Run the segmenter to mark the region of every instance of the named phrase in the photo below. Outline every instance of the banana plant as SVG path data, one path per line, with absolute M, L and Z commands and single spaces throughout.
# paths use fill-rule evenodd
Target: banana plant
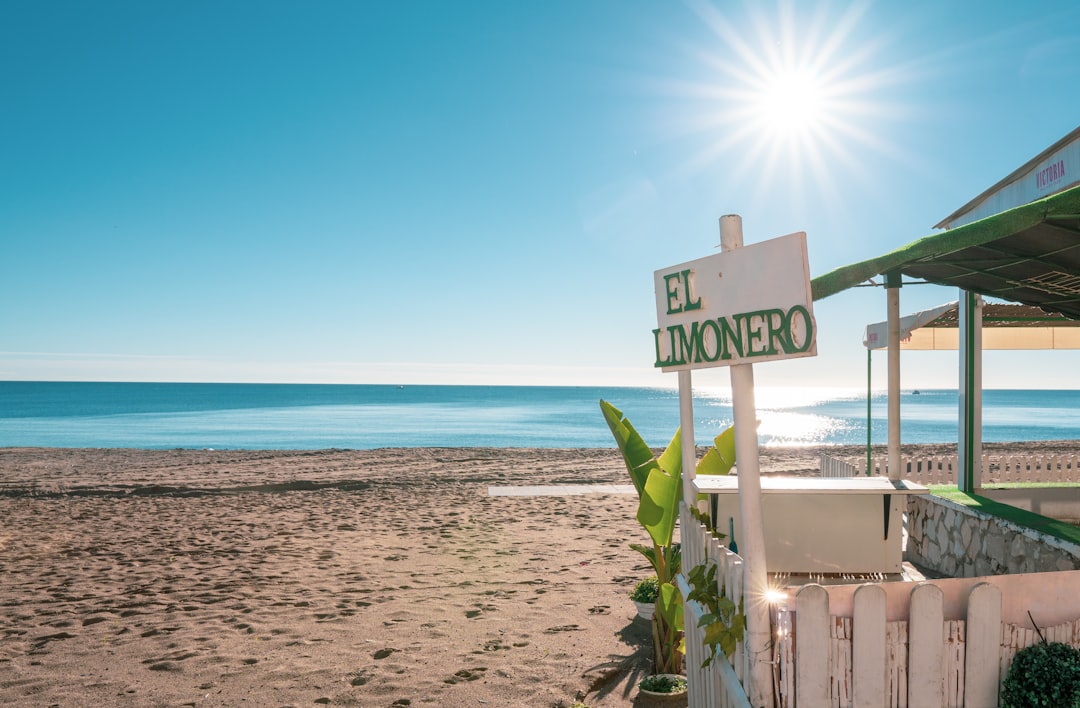
M 683 495 L 681 434 L 678 429 L 662 454 L 656 456 L 623 413 L 608 402 L 600 400 L 600 408 L 617 444 L 639 497 L 637 519 L 652 539 L 652 545 L 630 544 L 631 548 L 641 553 L 652 565 L 660 584 L 653 622 L 654 649 L 657 673 L 680 673 L 682 665 L 682 650 L 683 608 L 681 595 L 673 580 L 682 567 L 680 545 L 672 543 L 674 529 Z M 734 426 L 727 428 L 714 439 L 714 444 L 697 463 L 695 470 L 697 475 L 727 475 L 735 463 Z M 716 535 L 716 510 L 712 508 L 710 530 Z
M 697 463 L 696 472 L 697 476 L 708 475 L 728 475 L 735 462 L 735 446 L 734 425 L 727 428 L 714 439 L 714 446 L 708 449 L 702 459 Z M 710 511 L 708 518 L 698 514 L 696 509 L 691 512 L 707 526 L 709 531 L 719 539 L 725 536 L 717 530 L 718 500 L 717 495 L 709 495 Z M 729 545 L 734 553 L 734 528 L 729 531 L 731 540 Z M 699 495 L 699 501 L 707 495 Z
M 631 548 L 641 553 L 652 565 L 660 584 L 660 592 L 653 618 L 654 655 L 657 673 L 681 673 L 682 655 L 678 650 L 681 607 L 678 590 L 673 581 L 680 569 L 681 559 L 680 547 L 672 541 L 682 494 L 681 434 L 678 429 L 661 455 L 656 456 L 623 413 L 608 402 L 600 400 L 600 409 L 615 439 L 639 498 L 636 518 L 651 538 L 652 546 L 630 544 Z

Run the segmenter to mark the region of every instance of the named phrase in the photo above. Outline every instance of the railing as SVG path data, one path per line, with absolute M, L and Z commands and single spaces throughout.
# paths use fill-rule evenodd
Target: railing
M 1080 482 L 1080 455 L 1037 455 L 1019 456 L 986 454 L 981 457 L 981 484 L 1027 482 Z M 955 484 L 957 480 L 958 460 L 957 455 L 902 456 L 900 477 L 921 484 Z M 821 453 L 821 474 L 825 477 L 859 476 L 865 473 L 864 463 L 855 464 Z M 871 461 L 871 476 L 888 476 L 887 457 L 877 457 Z
M 988 455 L 983 456 L 982 477 L 983 482 L 1080 482 L 1080 455 L 1019 456 L 997 456 L 993 458 Z
M 684 606 L 684 620 L 686 655 L 685 662 L 688 686 L 688 708 L 751 708 L 742 681 L 748 674 L 748 657 L 741 642 L 737 645 L 731 661 L 721 654 L 715 657 L 708 667 L 701 668 L 706 658 L 704 639 L 705 628 L 698 628 L 698 622 L 704 613 L 704 608 L 696 602 L 686 602 Z M 716 578 L 721 590 L 738 606 L 742 600 L 743 582 L 743 561 L 709 533 L 703 524 L 691 517 L 684 506 L 681 513 L 682 563 L 684 571 L 702 564 L 714 564 L 717 568 Z M 685 598 L 691 590 L 684 576 L 680 575 L 677 582 Z

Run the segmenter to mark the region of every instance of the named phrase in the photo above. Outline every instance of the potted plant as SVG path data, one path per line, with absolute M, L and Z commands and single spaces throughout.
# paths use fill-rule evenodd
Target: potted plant
M 647 620 L 651 620 L 654 613 L 655 603 L 659 593 L 659 582 L 656 575 L 652 575 L 638 582 L 634 587 L 630 593 L 630 598 L 636 607 L 638 616 Z
M 656 674 L 645 677 L 639 684 L 639 690 L 644 694 L 656 697 L 678 696 L 687 693 L 687 680 L 685 676 L 673 674 Z

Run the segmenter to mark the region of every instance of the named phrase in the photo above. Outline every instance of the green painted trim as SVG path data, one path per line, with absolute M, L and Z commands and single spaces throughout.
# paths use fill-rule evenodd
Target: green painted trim
M 963 333 L 965 344 L 965 368 L 967 376 L 964 383 L 966 395 L 963 414 L 965 422 L 965 442 L 967 453 L 964 466 L 961 472 L 963 476 L 962 488 L 969 491 L 974 489 L 974 458 L 973 454 L 975 409 L 974 402 L 975 383 L 973 374 L 975 361 L 975 325 L 974 316 L 976 308 L 976 295 L 968 291 L 964 291 L 964 304 L 966 315 L 966 326 Z
M 956 486 L 932 485 L 929 488 L 932 495 L 1032 529 L 1067 542 L 1080 545 L 1080 527 L 1050 518 L 981 496 L 962 492 Z

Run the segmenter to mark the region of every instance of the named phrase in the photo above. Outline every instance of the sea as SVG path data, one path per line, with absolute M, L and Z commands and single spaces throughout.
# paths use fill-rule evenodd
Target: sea
M 578 448 L 611 447 L 615 443 L 600 413 L 599 400 L 606 400 L 622 411 L 650 446 L 664 447 L 679 425 L 678 393 L 674 389 L 606 387 L 265 384 L 180 383 L 26 382 L 0 382 L 0 447 L 67 447 L 169 449 L 370 449 L 388 447 L 525 447 Z M 868 392 L 820 388 L 762 388 L 755 392 L 759 439 L 766 446 L 819 446 L 866 443 L 868 424 L 872 443 L 885 444 L 887 437 L 886 394 Z M 983 392 L 983 440 L 989 442 L 1080 439 L 1080 391 L 988 390 Z M 905 390 L 901 398 L 902 443 L 956 443 L 959 396 L 955 390 Z M 733 421 L 730 392 L 704 389 L 694 391 L 695 436 L 699 445 L 706 445 Z

